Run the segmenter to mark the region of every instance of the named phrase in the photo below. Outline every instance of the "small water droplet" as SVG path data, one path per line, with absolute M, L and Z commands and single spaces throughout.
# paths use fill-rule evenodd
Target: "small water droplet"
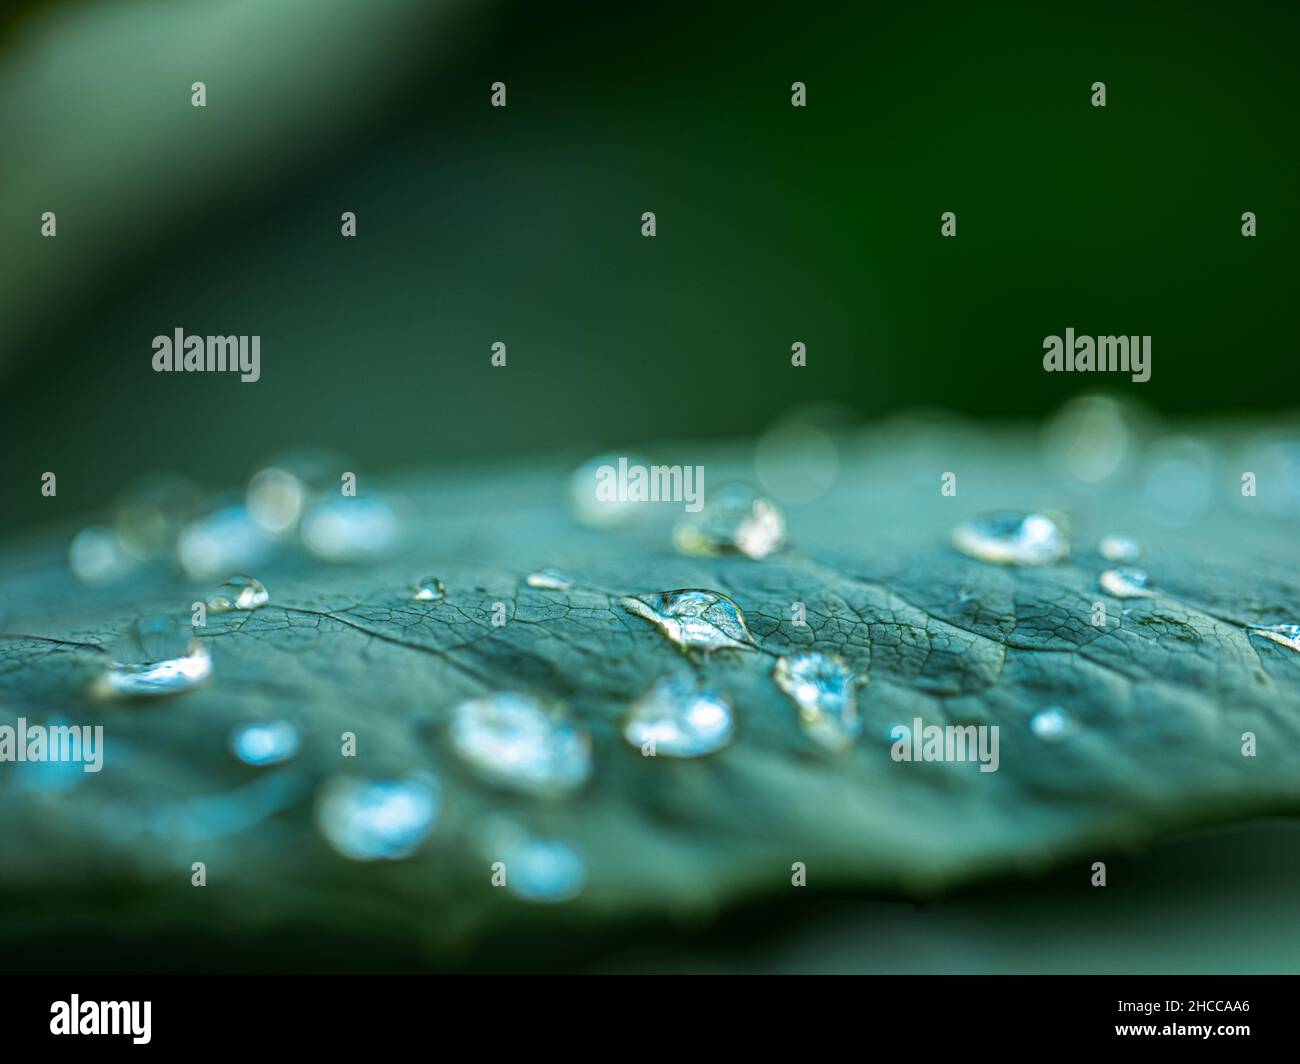
M 1300 652 L 1300 625 L 1294 624 L 1280 624 L 1271 626 L 1254 627 L 1250 629 L 1251 634 L 1255 635 L 1291 649 Z
M 567 842 L 554 839 L 528 838 L 509 847 L 502 856 L 506 869 L 506 884 L 511 893 L 526 901 L 536 903 L 559 903 L 570 900 L 580 894 L 585 884 L 586 868 L 577 850 Z
M 413 592 L 413 598 L 417 601 L 435 601 L 443 599 L 446 593 L 445 585 L 441 579 L 430 576 L 419 581 L 415 586 Z
M 255 766 L 263 766 L 281 763 L 296 755 L 300 746 L 299 733 L 292 723 L 282 720 L 265 722 L 256 722 L 238 726 L 231 731 L 228 742 L 232 754 L 243 763 Z
M 1150 578 L 1144 570 L 1129 566 L 1120 566 L 1103 572 L 1099 578 L 1099 585 L 1104 592 L 1120 599 L 1154 596 L 1154 592 L 1150 586 Z
M 214 612 L 237 611 L 249 611 L 266 604 L 269 600 L 267 589 L 256 578 L 240 575 L 232 577 L 219 587 L 207 600 L 208 609 Z
M 1035 736 L 1046 741 L 1054 741 L 1064 738 L 1075 729 L 1075 722 L 1061 706 L 1053 705 L 1035 713 L 1030 720 L 1030 729 Z
M 699 757 L 716 752 L 730 743 L 734 734 L 734 713 L 730 700 L 710 688 L 702 686 L 689 674 L 679 673 L 658 680 L 630 709 L 623 731 L 626 742 L 639 749 L 652 742 L 655 754 L 681 758 Z
M 197 580 L 207 580 L 221 577 L 228 573 L 257 567 L 265 563 L 271 555 L 273 544 L 243 506 L 230 506 L 215 511 L 186 525 L 179 535 L 177 551 L 180 564 L 190 578 Z
M 140 619 L 118 639 L 110 651 L 114 661 L 96 684 L 98 694 L 122 698 L 161 696 L 184 692 L 197 686 L 212 674 L 212 661 L 208 650 L 173 618 L 163 615 L 151 615 Z
M 682 589 L 672 591 L 624 598 L 620 602 L 627 612 L 647 620 L 659 627 L 672 642 L 683 648 L 710 651 L 720 649 L 753 649 L 754 641 L 740 608 L 727 595 L 704 589 Z
M 716 555 L 736 552 L 755 559 L 764 559 L 782 547 L 785 537 L 785 524 L 783 515 L 775 503 L 742 485 L 730 484 L 714 490 L 699 513 L 685 515 L 674 531 L 674 544 L 681 553 L 692 555 Z
M 347 777 L 335 777 L 323 785 L 316 802 L 316 820 L 319 828 L 330 845 L 343 856 L 360 861 L 401 859 L 413 853 L 434 828 L 441 804 L 441 790 L 435 778 L 427 773 L 413 773 L 401 778 L 368 781 Z
M 554 590 L 570 590 L 575 586 L 572 580 L 561 572 L 551 568 L 547 568 L 529 574 L 526 579 L 527 586 L 537 589 Z
M 500 692 L 460 703 L 454 711 L 449 733 L 456 754 L 490 780 L 515 790 L 543 795 L 560 795 L 576 790 L 586 782 L 591 772 L 590 742 L 586 733 L 561 704 L 521 693 Z
M 191 482 L 179 476 L 159 473 L 150 475 L 132 485 L 117 501 L 114 511 L 114 524 L 119 542 L 126 552 L 138 561 L 153 558 L 174 541 L 184 520 L 200 505 L 200 491 Z
M 312 507 L 303 519 L 301 532 L 303 543 L 312 554 L 326 561 L 337 562 L 363 561 L 382 557 L 391 551 L 399 539 L 399 524 L 396 513 L 388 503 L 380 499 L 361 496 L 351 497 L 341 495 L 321 502 Z
M 1129 537 L 1116 534 L 1112 534 L 1103 537 L 1099 542 L 1098 551 L 1105 560 L 1131 564 L 1139 559 L 1141 552 L 1141 547 L 1136 541 Z
M 862 730 L 862 721 L 857 711 L 856 692 L 859 680 L 851 668 L 840 658 L 818 652 L 808 652 L 778 659 L 773 674 L 776 683 L 794 702 L 806 731 L 817 742 L 828 749 L 837 750 L 849 746 Z
M 1044 565 L 1064 559 L 1069 552 L 1068 540 L 1057 522 L 1045 514 L 1007 511 L 984 515 L 959 525 L 953 532 L 953 545 L 963 553 L 980 560 L 1007 565 Z

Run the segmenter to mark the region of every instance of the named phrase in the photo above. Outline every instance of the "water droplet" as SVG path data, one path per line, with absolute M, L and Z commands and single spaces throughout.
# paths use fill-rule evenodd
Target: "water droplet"
M 584 462 L 571 474 L 568 493 L 570 509 L 575 518 L 584 525 L 595 528 L 608 528 L 625 523 L 631 519 L 640 503 L 627 499 L 602 499 L 597 487 L 601 481 L 600 470 L 606 466 L 617 469 L 621 460 L 626 461 L 629 467 L 648 467 L 651 463 L 642 456 L 603 454 Z
M 1029 725 L 1032 733 L 1039 738 L 1048 741 L 1055 741 L 1064 738 L 1075 729 L 1075 722 L 1061 706 L 1053 705 L 1037 712 L 1032 717 Z
M 621 599 L 621 603 L 627 612 L 647 620 L 659 627 L 672 642 L 683 648 L 709 651 L 726 648 L 737 649 L 752 649 L 754 642 L 741 610 L 731 599 L 720 593 L 703 589 L 684 589 Z
M 445 585 L 442 580 L 431 576 L 421 580 L 414 586 L 413 597 L 416 601 L 435 601 L 443 599 L 446 593 Z
M 821 403 L 801 406 L 764 431 L 755 444 L 754 469 L 763 489 L 776 499 L 787 504 L 807 504 L 824 495 L 834 484 L 840 473 L 839 450 L 832 432 L 844 429 L 853 423 L 855 416 L 845 408 Z
M 1121 599 L 1153 596 L 1154 592 L 1150 587 L 1150 578 L 1144 570 L 1129 566 L 1121 566 L 1103 572 L 1099 578 L 1099 585 L 1104 592 Z
M 238 726 L 231 731 L 228 742 L 230 750 L 235 757 L 246 764 L 256 766 L 272 765 L 288 760 L 297 754 L 300 746 L 299 733 L 293 724 L 286 720 L 265 722 L 256 722 Z
M 1086 395 L 1068 401 L 1047 423 L 1044 433 L 1045 456 L 1052 466 L 1083 484 L 1101 483 L 1121 471 L 1130 463 L 1135 447 L 1137 410 L 1108 396 Z
M 571 590 L 574 586 L 573 580 L 555 569 L 547 568 L 529 574 L 526 579 L 527 586 L 537 589 L 554 590 Z
M 1133 563 L 1139 559 L 1141 552 L 1141 546 L 1134 540 L 1126 536 L 1115 534 L 1111 534 L 1103 537 L 1099 542 L 1098 551 L 1106 560 L 1124 563 Z
M 119 541 L 125 551 L 138 561 L 153 558 L 174 541 L 184 520 L 200 506 L 200 493 L 197 487 L 185 478 L 171 474 L 154 474 L 132 485 L 117 502 L 114 513 L 114 524 Z
M 198 580 L 216 579 L 228 573 L 262 566 L 270 556 L 273 545 L 243 506 L 230 506 L 215 511 L 190 523 L 181 531 L 177 545 L 178 556 L 183 569 L 190 578 Z
M 359 861 L 396 860 L 411 855 L 431 832 L 437 820 L 441 802 L 441 790 L 435 778 L 427 773 L 413 773 L 401 778 L 368 781 L 347 777 L 335 777 L 323 785 L 316 802 L 316 820 L 319 828 L 330 845 L 343 856 Z
M 1250 628 L 1250 633 L 1294 650 L 1300 653 L 1300 625 L 1294 624 L 1280 624 L 1271 626 L 1255 627 Z
M 500 692 L 460 703 L 454 711 L 449 733 L 454 749 L 463 760 L 493 782 L 519 791 L 544 795 L 561 795 L 575 790 L 585 784 L 591 773 L 590 743 L 586 733 L 561 704 L 518 693 Z
M 258 470 L 251 478 L 246 489 L 246 505 L 255 522 L 270 535 L 283 536 L 295 527 L 301 515 L 306 496 L 306 490 L 300 479 L 288 471 L 278 467 L 269 467 Z
M 162 614 L 140 618 L 111 648 L 112 664 L 96 684 L 98 693 L 119 698 L 147 697 L 176 694 L 192 689 L 208 678 L 212 671 L 212 661 L 208 649 L 172 618 Z
M 1070 552 L 1066 536 L 1055 520 L 1041 513 L 999 512 L 981 516 L 958 526 L 953 532 L 953 544 L 959 551 L 980 560 L 1009 565 L 1044 565 L 1064 559 Z
M 714 690 L 701 686 L 690 674 L 680 673 L 659 680 L 631 707 L 623 731 L 626 742 L 639 749 L 652 742 L 655 754 L 681 758 L 692 758 L 714 753 L 730 743 L 734 734 L 734 712 L 729 699 Z
M 755 559 L 765 558 L 784 545 L 785 529 L 784 517 L 776 504 L 742 485 L 730 484 L 714 490 L 700 512 L 686 515 L 674 530 L 674 546 L 683 553 L 693 555 L 714 555 L 737 552 Z
M 207 600 L 208 609 L 214 612 L 237 611 L 246 611 L 255 609 L 269 602 L 269 594 L 264 586 L 256 578 L 240 575 L 232 577 L 219 587 Z
M 1190 525 L 1202 518 L 1209 507 L 1212 493 L 1212 471 L 1214 456 L 1210 449 L 1201 441 L 1185 437 L 1177 437 L 1159 441 L 1150 451 L 1145 486 L 1145 497 L 1149 511 L 1163 526 L 1177 528 Z
M 570 900 L 580 894 L 585 884 L 586 870 L 582 858 L 573 846 L 561 840 L 529 838 L 516 843 L 504 851 L 502 856 L 506 869 L 506 886 L 512 893 L 523 900 L 535 903 L 558 903 Z
M 69 565 L 74 575 L 84 583 L 95 585 L 107 584 L 122 578 L 134 569 L 137 563 L 122 547 L 117 534 L 113 527 L 101 526 L 89 526 L 76 534 L 69 548 Z
M 815 651 L 777 659 L 773 675 L 778 686 L 794 701 L 805 729 L 814 740 L 828 749 L 837 750 L 849 746 L 862 730 L 862 721 L 857 711 L 856 692 L 859 680 L 851 668 L 840 658 Z
M 302 540 L 310 552 L 324 560 L 334 562 L 353 562 L 379 558 L 390 552 L 398 541 L 399 525 L 396 513 L 388 503 L 380 499 L 361 496 L 349 497 L 341 495 L 321 502 L 312 507 L 303 519 Z

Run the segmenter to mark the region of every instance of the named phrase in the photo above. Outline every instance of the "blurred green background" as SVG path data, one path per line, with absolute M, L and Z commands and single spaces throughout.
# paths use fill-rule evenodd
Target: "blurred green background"
M 268 452 L 307 442 L 333 447 L 364 472 L 518 457 L 539 450 L 630 449 L 656 440 L 752 435 L 795 404 L 829 398 L 866 418 L 913 406 L 946 407 L 977 418 L 1040 418 L 1069 396 L 1104 385 L 1173 416 L 1293 406 L 1297 143 L 1294 4 L 891 5 L 426 3 L 413 0 L 192 3 L 22 3 L 0 14 L 0 444 L 18 490 L 5 493 L 4 528 L 61 518 L 103 505 L 137 473 L 164 466 L 216 485 L 237 483 Z M 175 330 L 262 335 L 262 381 L 152 373 L 150 338 Z M 1065 330 L 1153 335 L 1152 381 L 1043 373 L 1041 338 Z M 940 213 L 957 212 L 958 239 L 939 238 Z M 508 108 L 488 106 L 492 81 L 508 83 Z M 488 366 L 493 341 L 508 343 L 509 368 Z M 58 498 L 39 496 L 42 471 L 59 473 Z M 40 237 L 42 211 L 58 213 L 58 238 Z M 808 368 L 790 368 L 792 341 L 808 344 Z M 357 239 L 339 236 L 342 211 L 358 214 Z M 792 81 L 807 82 L 808 108 L 790 107 Z M 207 83 L 207 109 L 190 107 L 192 81 Z M 1242 211 L 1258 214 L 1259 237 L 1241 237 Z M 642 211 L 657 212 L 658 236 L 640 237 Z M 1095 80 L 1107 83 L 1108 107 L 1089 105 Z

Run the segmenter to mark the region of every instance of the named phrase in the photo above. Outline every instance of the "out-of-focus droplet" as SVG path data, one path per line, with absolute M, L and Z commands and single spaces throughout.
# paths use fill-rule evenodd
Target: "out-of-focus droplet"
M 1294 624 L 1279 624 L 1270 626 L 1253 627 L 1249 629 L 1251 634 L 1286 647 L 1300 653 L 1300 625 Z
M 1133 417 L 1130 409 L 1108 396 L 1088 395 L 1069 400 L 1047 424 L 1044 435 L 1044 449 L 1049 463 L 1082 484 L 1097 484 L 1112 477 L 1127 465 L 1134 449 Z
M 343 563 L 364 561 L 383 557 L 395 547 L 399 537 L 399 522 L 394 508 L 380 498 L 340 496 L 316 503 L 309 509 L 303 520 L 301 532 L 303 543 L 312 554 L 326 561 Z
M 444 582 L 439 578 L 430 576 L 419 581 L 415 586 L 413 592 L 413 598 L 417 601 L 437 601 L 445 598 L 446 591 Z
M 151 615 L 138 619 L 108 650 L 113 661 L 96 683 L 96 691 L 101 695 L 120 698 L 153 697 L 181 693 L 196 687 L 212 674 L 212 661 L 208 650 L 173 618 L 165 615 Z
M 624 598 L 620 601 L 626 611 L 653 623 L 674 643 L 682 648 L 709 651 L 721 649 L 753 649 L 754 641 L 743 614 L 736 603 L 721 593 L 705 589 L 683 589 Z
M 831 750 L 839 750 L 851 745 L 862 729 L 862 720 L 857 711 L 856 691 L 861 681 L 846 663 L 837 657 L 815 651 L 778 658 L 773 675 L 778 686 L 794 702 L 805 730 L 817 743 Z
M 534 903 L 552 904 L 568 901 L 580 894 L 586 882 L 586 868 L 578 851 L 569 843 L 557 839 L 525 838 L 506 849 L 501 858 L 505 867 L 507 889 L 522 900 Z
M 1150 597 L 1154 595 L 1149 576 L 1144 570 L 1129 566 L 1120 566 L 1103 572 L 1099 578 L 1099 585 L 1104 592 L 1118 598 Z
M 1037 737 L 1045 741 L 1057 741 L 1066 737 L 1076 729 L 1076 723 L 1061 706 L 1054 705 L 1036 712 L 1030 720 L 1030 730 Z
M 1152 447 L 1146 463 L 1145 496 L 1148 509 L 1155 520 L 1166 527 L 1181 528 L 1194 523 L 1204 516 L 1209 506 L 1211 490 L 1213 455 L 1205 444 L 1187 437 L 1178 437 L 1161 441 Z
M 744 485 L 728 484 L 713 490 L 699 513 L 687 513 L 678 524 L 674 532 L 674 544 L 680 552 L 692 555 L 716 555 L 730 553 L 740 553 L 755 559 L 763 559 L 781 548 L 785 540 L 785 524 L 783 515 L 774 502 L 758 495 Z
M 454 710 L 450 727 L 450 739 L 457 755 L 491 782 L 523 792 L 546 796 L 559 796 L 573 792 L 585 784 L 591 773 L 590 739 L 562 704 L 515 692 L 500 692 L 460 703 Z
M 552 568 L 547 568 L 529 574 L 526 579 L 526 583 L 530 588 L 548 590 L 571 590 L 575 586 L 573 581 L 566 575 Z
M 570 476 L 568 495 L 570 511 L 579 522 L 592 528 L 607 528 L 626 523 L 632 518 L 640 504 L 628 499 L 602 498 L 598 491 L 602 476 L 601 470 L 607 467 L 616 471 L 624 461 L 628 467 L 647 467 L 651 464 L 643 457 L 609 454 L 602 454 L 582 463 Z
M 236 611 L 250 611 L 266 604 L 269 600 L 269 593 L 263 584 L 254 577 L 239 575 L 232 577 L 215 590 L 207 600 L 207 608 L 213 612 Z
M 1141 548 L 1138 542 L 1129 537 L 1116 534 L 1103 536 L 1099 543 L 1098 550 L 1104 559 L 1116 562 L 1130 564 L 1137 561 L 1141 554 Z
M 763 489 L 780 502 L 793 505 L 810 503 L 823 495 L 834 485 L 840 470 L 839 450 L 833 438 L 821 425 L 847 422 L 845 412 L 826 409 L 804 409 L 782 419 L 761 434 L 755 446 L 755 471 Z
M 953 545 L 961 552 L 980 560 L 1007 565 L 1046 565 L 1063 559 L 1069 555 L 1068 539 L 1057 522 L 1045 514 L 1008 511 L 984 515 L 959 525 L 953 532 Z
M 241 505 L 219 509 L 186 525 L 180 534 L 177 547 L 179 561 L 187 576 L 196 580 L 210 580 L 232 572 L 258 568 L 266 563 L 273 551 L 273 543 L 252 519 L 245 507 Z
M 428 836 L 436 824 L 441 804 L 441 787 L 431 774 L 420 772 L 394 779 L 364 780 L 340 776 L 325 782 L 316 799 L 316 820 L 321 833 L 333 848 L 345 857 L 360 861 L 395 860 L 410 856 Z
M 69 549 L 69 566 L 75 577 L 86 584 L 101 585 L 111 583 L 128 575 L 138 565 L 137 561 L 123 550 L 115 529 L 103 525 L 86 527 L 75 535 Z
M 683 758 L 699 757 L 719 751 L 730 743 L 734 734 L 734 713 L 730 700 L 720 693 L 699 683 L 689 674 L 679 673 L 658 680 L 630 709 L 623 730 L 626 741 L 633 746 L 644 750 L 649 746 L 656 756 Z
M 251 478 L 246 489 L 246 505 L 255 522 L 271 536 L 282 536 L 292 531 L 296 526 L 301 516 L 306 497 L 305 485 L 289 471 L 275 466 L 259 469 Z
M 114 510 L 114 527 L 123 550 L 138 561 L 155 557 L 172 544 L 184 523 L 200 504 L 201 497 L 198 488 L 186 479 L 174 475 L 158 474 L 146 478 L 131 486 L 119 499 Z
M 233 729 L 229 737 L 229 747 L 233 756 L 245 764 L 261 767 L 280 763 L 295 757 L 300 747 L 300 738 L 297 728 L 289 721 L 278 720 L 243 724 Z

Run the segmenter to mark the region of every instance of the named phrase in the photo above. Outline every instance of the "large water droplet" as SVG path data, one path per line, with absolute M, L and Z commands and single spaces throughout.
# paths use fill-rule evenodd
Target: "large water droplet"
M 321 832 L 333 848 L 344 856 L 358 861 L 397 860 L 413 853 L 434 828 L 440 808 L 441 790 L 435 778 L 427 773 L 413 773 L 401 778 L 368 781 L 347 777 L 335 777 L 323 785 L 316 802 L 316 819 Z
M 207 601 L 208 609 L 215 612 L 254 610 L 270 601 L 267 589 L 256 578 L 240 575 L 232 577 L 214 591 Z
M 981 516 L 958 526 L 953 532 L 953 544 L 959 551 L 980 560 L 1009 565 L 1045 565 L 1065 558 L 1069 552 L 1068 542 L 1063 531 L 1051 517 L 1040 513 L 1000 512 Z
M 1056 741 L 1066 737 L 1077 728 L 1075 722 L 1061 706 L 1053 705 L 1037 712 L 1032 717 L 1029 724 L 1032 734 L 1045 741 Z
M 444 582 L 439 578 L 430 576 L 418 581 L 414 587 L 412 594 L 413 599 L 417 601 L 438 601 L 445 597 L 446 591 Z
M 1129 566 L 1121 566 L 1103 572 L 1099 578 L 1099 585 L 1104 592 L 1120 599 L 1154 596 L 1154 592 L 1151 588 L 1149 576 L 1144 570 Z
M 1253 627 L 1249 630 L 1252 634 L 1299 652 L 1300 652 L 1300 625 L 1294 624 L 1281 624 L 1271 626 Z
M 501 692 L 459 703 L 453 714 L 449 735 L 457 755 L 491 781 L 519 791 L 544 795 L 561 795 L 575 790 L 585 784 L 591 773 L 590 742 L 585 732 L 562 705 L 525 694 L 510 692 Z
M 1103 537 L 1099 542 L 1098 550 L 1102 557 L 1110 561 L 1130 564 L 1138 560 L 1141 554 L 1141 548 L 1138 542 L 1129 537 L 1116 534 L 1112 534 Z
M 644 752 L 651 748 L 655 755 L 683 758 L 698 757 L 716 752 L 730 743 L 734 734 L 734 713 L 731 703 L 724 695 L 701 685 L 689 674 L 680 673 L 660 679 L 630 709 L 623 731 L 626 741 Z
M 246 489 L 246 505 L 255 522 L 270 535 L 282 536 L 290 532 L 296 525 L 301 516 L 306 496 L 305 487 L 299 479 L 287 470 L 277 467 L 268 467 L 259 470 L 252 476 Z
M 586 876 L 585 866 L 577 850 L 565 841 L 552 839 L 529 838 L 520 841 L 506 849 L 501 858 L 505 864 L 507 889 L 523 900 L 535 903 L 558 903 L 570 900 L 578 895 L 584 887 Z
M 737 649 L 752 649 L 754 642 L 740 608 L 727 595 L 704 589 L 683 589 L 625 598 L 620 602 L 627 612 L 647 620 L 659 627 L 672 642 L 684 648 L 709 651 L 726 648 Z
M 399 538 L 399 523 L 396 513 L 388 503 L 380 499 L 360 496 L 350 497 L 340 495 L 318 503 L 309 510 L 303 520 L 301 533 L 304 545 L 317 557 L 332 562 L 354 562 L 380 558 L 392 550 Z
M 776 504 L 742 485 L 730 484 L 714 490 L 700 512 L 686 515 L 674 530 L 674 544 L 681 553 L 696 555 L 714 555 L 739 552 L 754 559 L 763 559 L 784 545 L 785 527 L 784 518 Z
M 212 670 L 212 661 L 208 650 L 173 618 L 161 614 L 140 618 L 111 648 L 112 664 L 96 684 L 97 693 L 124 698 L 170 695 L 190 690 L 208 678 Z
M 552 590 L 571 590 L 574 586 L 574 582 L 564 574 L 552 568 L 547 568 L 529 574 L 526 579 L 527 586 L 537 589 Z
M 776 683 L 794 702 L 806 731 L 817 742 L 828 749 L 837 750 L 849 746 L 862 730 L 862 721 L 857 711 L 856 690 L 860 681 L 851 668 L 840 658 L 816 652 L 807 652 L 778 659 L 773 674 Z
M 231 506 L 218 510 L 190 523 L 181 532 L 176 546 L 179 560 L 188 577 L 198 580 L 218 579 L 228 573 L 257 567 L 268 561 L 274 545 L 243 506 Z
M 256 722 L 238 726 L 231 731 L 228 742 L 231 753 L 239 760 L 252 766 L 267 766 L 285 761 L 296 755 L 300 746 L 299 732 L 290 721 L 278 720 L 266 722 Z

